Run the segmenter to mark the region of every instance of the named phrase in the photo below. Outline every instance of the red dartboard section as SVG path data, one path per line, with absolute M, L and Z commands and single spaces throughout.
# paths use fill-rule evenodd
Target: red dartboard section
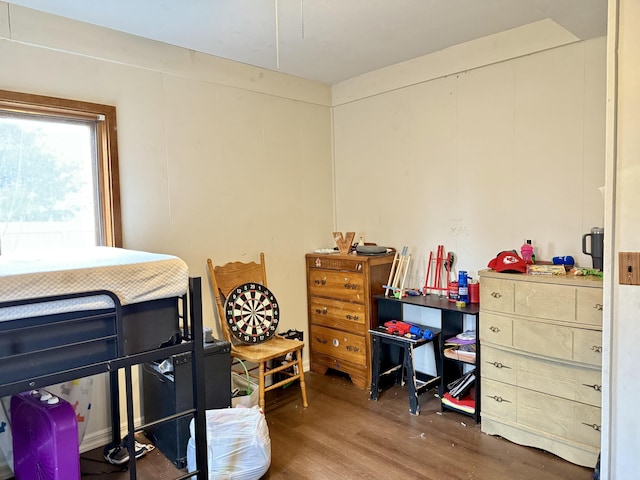
M 226 321 L 233 336 L 244 343 L 258 343 L 266 341 L 275 334 L 279 320 L 279 308 L 276 298 L 268 288 L 258 283 L 245 283 L 233 289 L 229 294 L 225 302 L 225 313 Z

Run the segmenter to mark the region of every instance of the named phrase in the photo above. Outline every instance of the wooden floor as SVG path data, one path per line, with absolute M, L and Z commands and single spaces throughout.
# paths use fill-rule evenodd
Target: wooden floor
M 541 450 L 517 445 L 501 438 L 484 434 L 471 418 L 452 412 L 440 413 L 438 399 L 428 393 L 420 397 L 420 416 L 410 416 L 406 391 L 398 385 L 384 391 L 377 402 L 368 400 L 368 392 L 354 387 L 349 380 L 336 374 L 320 375 L 309 372 L 306 376 L 309 408 L 302 408 L 299 388 L 294 386 L 268 393 L 266 411 L 272 450 L 271 467 L 262 480 L 353 480 L 357 479 L 494 480 L 591 480 L 593 471 L 572 464 Z M 173 478 L 178 472 L 156 449 L 138 461 L 138 479 L 143 480 L 161 480 Z M 93 453 L 99 461 L 100 452 L 88 452 L 82 462 L 83 472 L 93 471 L 94 475 L 83 475 L 83 479 L 94 478 L 129 479 L 128 472 L 95 476 L 97 469 L 112 470 L 114 466 L 86 460 Z

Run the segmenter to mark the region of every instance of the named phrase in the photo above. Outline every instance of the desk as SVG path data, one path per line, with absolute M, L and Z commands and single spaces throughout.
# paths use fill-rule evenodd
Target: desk
M 479 304 L 469 304 L 463 308 L 456 307 L 456 303 L 450 302 L 445 298 L 434 294 L 430 294 L 426 296 L 409 296 L 398 299 L 381 295 L 374 296 L 377 306 L 376 326 L 380 326 L 390 320 L 396 320 L 419 324 L 422 323 L 411 318 L 405 318 L 404 311 L 404 306 L 411 305 L 418 307 L 431 308 L 439 311 L 441 318 L 441 336 L 442 342 L 434 343 L 434 347 L 439 344 L 440 350 L 436 356 L 436 365 L 440 374 L 441 380 L 439 387 L 439 394 L 441 399 L 447 391 L 447 384 L 459 377 L 461 371 L 464 367 L 464 362 L 446 357 L 442 351 L 442 346 L 446 340 L 464 331 L 464 324 L 465 316 L 472 316 L 476 334 L 478 333 Z M 476 335 L 476 359 L 475 364 L 476 372 L 475 393 L 472 397 L 475 401 L 475 408 L 472 413 L 456 408 L 452 405 L 441 403 L 441 409 L 455 411 L 473 418 L 477 424 L 480 420 L 480 353 L 478 336 Z
M 376 329 L 369 330 L 372 342 L 372 377 L 370 393 L 370 399 L 377 400 L 381 389 L 381 382 L 385 376 L 395 376 L 395 383 L 403 383 L 406 373 L 406 380 L 408 385 L 410 412 L 413 416 L 419 414 L 418 396 L 430 389 L 440 385 L 441 381 L 441 376 L 439 371 L 433 376 L 424 377 L 414 369 L 414 349 L 433 342 L 436 355 L 436 364 L 441 365 L 439 354 L 441 350 L 440 344 L 441 336 L 440 329 L 430 328 L 434 335 L 432 339 L 412 338 L 387 333 L 384 328 L 380 327 Z M 401 353 L 399 361 L 381 373 L 382 353 L 384 344 L 398 348 Z

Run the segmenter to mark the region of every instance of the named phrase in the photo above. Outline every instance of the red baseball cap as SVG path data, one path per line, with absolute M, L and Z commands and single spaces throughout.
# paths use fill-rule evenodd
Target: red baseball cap
M 497 272 L 509 272 L 526 273 L 526 262 L 514 251 L 504 251 L 499 253 L 496 257 L 489 262 L 488 267 Z

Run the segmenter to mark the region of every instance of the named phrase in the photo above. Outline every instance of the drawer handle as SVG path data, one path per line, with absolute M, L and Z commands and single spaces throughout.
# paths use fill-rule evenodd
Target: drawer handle
M 602 353 L 602 346 L 598 346 L 594 345 L 590 349 L 596 353 Z
M 314 283 L 317 285 L 325 285 L 326 283 L 326 277 L 321 278 L 323 279 L 318 279 L 314 280 Z
M 357 315 L 353 315 L 347 314 L 346 317 L 348 320 L 352 320 L 355 321 L 359 320 L 359 316 Z
M 358 286 L 357 284 L 344 284 L 344 288 L 346 289 L 350 289 L 355 290 L 359 287 Z
M 599 392 L 603 391 L 601 389 L 601 385 L 593 384 L 595 385 L 583 384 L 581 385 L 591 388 L 592 388 L 596 391 Z
M 352 352 L 356 353 L 360 352 L 360 348 L 349 345 L 349 346 L 346 347 L 347 350 Z
M 340 344 L 339 340 L 334 338 L 332 342 L 333 346 L 335 347 L 339 347 Z
M 594 306 L 594 310 L 595 309 L 599 311 L 602 311 L 603 309 L 603 305 L 601 304 L 595 304 Z
M 491 296 L 494 298 L 498 299 L 502 297 L 502 294 L 498 292 L 493 292 L 492 291 Z
M 505 402 L 506 403 L 513 403 L 510 401 L 502 398 L 502 397 L 493 395 L 495 396 L 487 396 L 490 398 L 494 400 L 499 403 Z
M 490 330 L 495 333 L 499 333 L 500 332 L 500 328 L 495 326 L 493 326 L 489 327 Z
M 601 426 L 596 424 L 589 424 L 584 422 L 580 422 L 584 425 L 593 428 L 593 430 L 600 432 L 601 430 Z
M 327 340 L 325 339 L 316 337 L 316 341 L 319 343 L 323 344 L 327 344 Z
M 499 362 L 486 362 L 488 363 L 499 369 L 505 368 L 507 369 L 511 369 L 511 367 L 509 367 Z
M 317 314 L 327 314 L 327 307 L 323 307 L 322 309 L 318 308 L 315 310 Z

